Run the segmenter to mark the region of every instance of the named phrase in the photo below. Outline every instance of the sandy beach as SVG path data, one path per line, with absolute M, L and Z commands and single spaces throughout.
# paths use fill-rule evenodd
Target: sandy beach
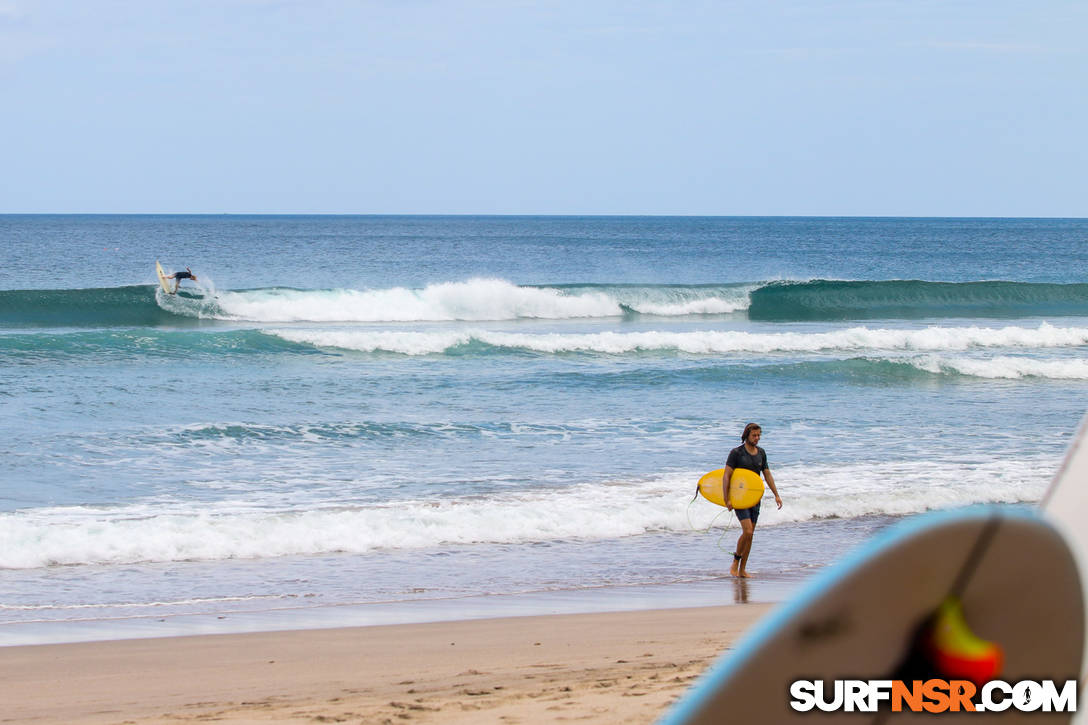
M 267 722 L 428 723 L 653 722 L 734 640 L 770 609 L 769 604 L 742 605 L 597 614 L 557 615 L 336 629 L 165 638 L 0 648 L 0 678 L 4 683 L 4 704 L 0 722 L 66 723 Z

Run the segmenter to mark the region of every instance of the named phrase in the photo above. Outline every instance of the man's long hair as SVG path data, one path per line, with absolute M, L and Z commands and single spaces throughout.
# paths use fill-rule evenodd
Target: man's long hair
M 754 430 L 762 430 L 760 425 L 756 423 L 752 422 L 746 425 L 742 434 L 741 439 L 743 443 L 747 443 L 750 432 Z

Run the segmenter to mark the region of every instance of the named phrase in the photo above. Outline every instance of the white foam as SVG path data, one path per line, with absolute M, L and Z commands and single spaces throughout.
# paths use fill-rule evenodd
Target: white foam
M 217 292 L 211 287 L 206 288 L 202 299 L 160 294 L 156 297 L 160 306 L 176 314 L 196 317 L 259 322 L 405 322 L 428 321 L 491 321 L 525 319 L 581 319 L 623 316 L 625 307 L 644 314 L 671 316 L 732 313 L 749 307 L 749 293 L 755 286 L 727 287 L 712 291 L 696 288 L 621 287 L 608 289 L 578 288 L 567 290 L 545 287 L 519 286 L 504 280 L 477 278 L 465 281 L 433 284 L 421 289 L 411 288 L 311 290 L 273 289 Z
M 366 352 L 384 351 L 408 355 L 438 354 L 479 339 L 475 333 L 467 332 L 432 332 L 424 333 L 383 331 L 317 330 L 275 330 L 266 332 L 291 342 L 307 344 L 323 348 L 333 348 Z
M 288 595 L 257 595 L 193 598 L 188 598 L 166 601 L 138 602 L 105 602 L 74 604 L 62 604 L 56 603 L 25 605 L 12 605 L 0 604 L 0 610 L 17 611 L 71 610 L 112 608 L 121 609 L 138 609 L 161 608 L 187 605 L 204 604 L 215 604 L 283 599 L 292 597 Z
M 1059 328 L 1042 322 L 1038 327 L 929 327 L 922 329 L 891 329 L 859 327 L 820 333 L 787 332 L 779 333 L 757 333 L 738 331 L 664 332 L 656 331 L 622 333 L 612 332 L 575 334 L 567 333 L 514 333 L 475 329 L 452 331 L 406 332 L 334 330 L 266 330 L 286 340 L 317 346 L 371 352 L 379 350 L 410 355 L 437 354 L 474 341 L 501 348 L 523 349 L 548 353 L 575 352 L 594 352 L 612 354 L 669 350 L 697 354 L 846 351 L 855 352 L 886 350 L 915 351 L 955 351 L 976 348 L 1009 347 L 1037 348 L 1088 345 L 1088 328 Z
M 331 503 L 271 511 L 243 501 L 202 504 L 152 503 L 109 508 L 68 507 L 20 511 L 0 515 L 0 568 L 36 568 L 54 565 L 103 564 L 269 557 L 340 552 L 365 553 L 385 549 L 405 549 L 481 543 L 513 544 L 566 539 L 610 539 L 647 533 L 690 531 L 689 519 L 703 527 L 722 510 L 701 500 L 689 506 L 699 471 L 663 475 L 650 480 L 578 485 L 563 489 L 513 491 L 485 496 L 341 507 Z M 827 466 L 782 467 L 774 472 L 787 505 L 777 512 L 771 499 L 765 500 L 761 526 L 833 516 L 846 518 L 872 514 L 901 514 L 978 502 L 1037 501 L 1057 461 L 952 462 L 923 468 L 916 462 L 859 464 L 838 468 Z
M 493 279 L 474 279 L 466 282 L 434 284 L 422 289 L 395 288 L 375 290 L 344 290 L 310 291 L 280 289 L 219 293 L 218 302 L 223 316 L 229 319 L 263 322 L 378 322 L 507 320 L 525 318 L 563 319 L 612 317 L 623 315 L 618 301 L 602 293 L 567 295 L 556 289 L 517 286 L 506 281 Z
M 925 356 L 911 361 L 911 364 L 923 370 L 936 373 L 956 373 L 969 376 L 992 379 L 1020 379 L 1030 377 L 1069 380 L 1088 380 L 1088 360 L 1082 359 L 1042 360 L 1021 357 L 1001 356 L 985 359 L 938 356 Z
M 748 305 L 747 300 L 732 300 L 717 298 L 706 298 L 671 304 L 657 304 L 649 302 L 631 304 L 632 309 L 644 314 L 663 316 L 679 316 L 713 314 L 727 314 L 747 309 Z

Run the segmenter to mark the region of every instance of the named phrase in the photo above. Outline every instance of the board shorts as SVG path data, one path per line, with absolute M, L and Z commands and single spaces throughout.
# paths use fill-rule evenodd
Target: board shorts
M 761 501 L 749 508 L 743 509 L 733 509 L 739 521 L 749 519 L 752 521 L 753 526 L 756 525 L 760 511 Z

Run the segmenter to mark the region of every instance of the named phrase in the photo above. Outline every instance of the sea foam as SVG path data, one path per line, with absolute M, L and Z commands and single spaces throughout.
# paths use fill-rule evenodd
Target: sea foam
M 549 489 L 353 506 L 313 502 L 299 508 L 270 509 L 248 500 L 202 504 L 146 503 L 115 507 L 58 507 L 0 514 L 0 568 L 35 568 L 59 565 L 104 564 L 272 557 L 343 552 L 362 554 L 388 549 L 420 549 L 434 546 L 525 543 L 577 539 L 611 539 L 653 532 L 684 532 L 716 522 L 721 526 L 732 520 L 721 508 L 692 497 L 700 472 L 691 471 L 632 481 L 614 481 Z M 1057 461 L 982 461 L 942 464 L 937 470 L 920 467 L 914 461 L 854 464 L 838 467 L 823 465 L 785 466 L 774 471 L 786 504 L 780 512 L 767 497 L 760 527 L 827 517 L 849 518 L 875 514 L 906 514 L 973 503 L 1036 501 L 1041 495 Z
M 164 297 L 158 303 L 174 314 L 193 317 L 260 322 L 404 322 L 427 321 L 491 321 L 525 319 L 577 319 L 617 317 L 630 313 L 664 316 L 678 316 L 732 313 L 747 308 L 749 286 L 733 285 L 713 288 L 673 286 L 658 287 L 586 286 L 564 288 L 521 286 L 499 279 L 473 279 L 465 281 L 434 284 L 418 289 L 400 287 L 364 290 L 343 289 L 325 290 L 264 289 L 220 292 L 213 299 L 193 300 Z
M 1088 360 L 1080 359 L 1042 360 L 1021 357 L 1001 356 L 985 359 L 977 359 L 957 357 L 924 356 L 910 362 L 917 368 L 934 373 L 953 373 L 973 377 L 996 379 L 1040 378 L 1062 380 L 1088 380 Z
M 413 355 L 438 354 L 474 342 L 498 348 L 529 350 L 544 353 L 580 352 L 622 354 L 643 351 L 673 351 L 696 354 L 800 352 L 859 352 L 881 350 L 924 351 L 949 351 L 1001 347 L 1033 348 L 1078 346 L 1088 344 L 1088 328 L 1076 327 L 1063 328 L 1044 323 L 1036 327 L 929 327 L 922 329 L 892 329 L 857 327 L 827 332 L 808 333 L 804 332 L 758 333 L 741 331 L 558 333 L 516 333 L 478 329 L 439 331 L 274 330 L 265 331 L 291 342 L 366 352 L 382 351 Z

